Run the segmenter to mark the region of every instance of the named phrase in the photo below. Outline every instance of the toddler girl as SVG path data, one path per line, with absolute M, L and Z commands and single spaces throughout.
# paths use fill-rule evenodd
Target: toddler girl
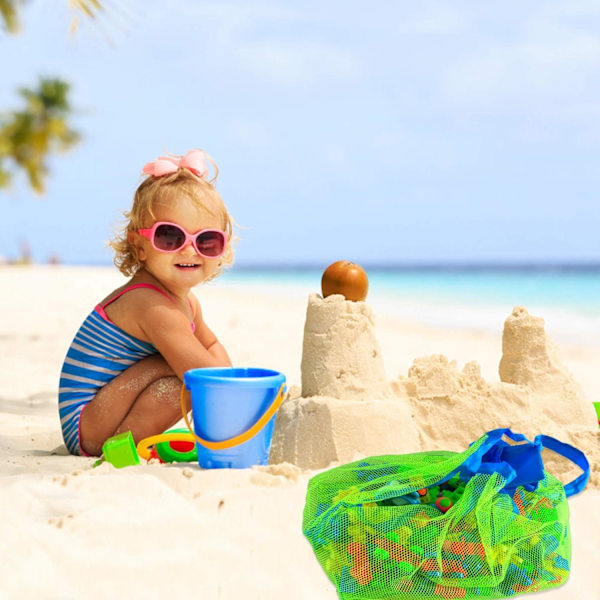
M 125 285 L 115 290 L 100 302 L 82 324 L 67 353 L 60 377 L 59 410 L 64 441 L 71 454 L 99 455 L 106 439 L 120 432 L 130 430 L 136 442 L 148 436 L 161 433 L 181 419 L 179 400 L 181 381 L 186 370 L 199 367 L 232 366 L 228 354 L 203 319 L 201 308 L 191 288 L 220 274 L 223 264 L 233 263 L 232 236 L 232 220 L 214 185 L 218 171 L 213 161 L 200 150 L 192 150 L 182 157 L 162 157 L 144 166 L 143 172 L 149 176 L 138 187 L 123 235 L 110 243 L 116 252 L 115 263 L 124 275 L 132 277 Z M 214 166 L 216 176 L 208 181 L 206 159 Z

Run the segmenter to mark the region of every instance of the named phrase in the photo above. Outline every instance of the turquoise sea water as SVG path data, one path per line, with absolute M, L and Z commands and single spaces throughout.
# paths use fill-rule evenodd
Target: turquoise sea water
M 525 306 L 533 314 L 544 317 L 555 338 L 600 346 L 600 265 L 581 267 L 467 267 L 389 268 L 365 267 L 369 277 L 369 290 L 368 301 L 375 308 L 404 320 L 418 321 L 437 326 L 468 328 L 497 331 L 514 306 Z M 307 295 L 312 292 L 320 292 L 321 268 L 282 268 L 246 269 L 234 268 L 221 279 L 221 283 L 277 286 L 283 292 Z

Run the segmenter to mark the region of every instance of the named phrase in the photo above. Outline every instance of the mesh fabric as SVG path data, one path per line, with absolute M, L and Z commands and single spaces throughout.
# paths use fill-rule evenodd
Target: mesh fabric
M 546 471 L 535 492 L 519 487 L 510 495 L 501 491 L 507 482 L 499 473 L 474 475 L 468 482 L 460 481 L 455 474 L 458 468 L 486 440 L 484 436 L 463 453 L 441 451 L 371 457 L 325 471 L 310 479 L 303 519 L 303 530 L 328 577 L 336 585 L 340 598 L 349 600 L 360 599 L 503 598 L 526 592 L 545 590 L 564 583 L 568 577 L 571 551 L 568 504 L 562 484 Z

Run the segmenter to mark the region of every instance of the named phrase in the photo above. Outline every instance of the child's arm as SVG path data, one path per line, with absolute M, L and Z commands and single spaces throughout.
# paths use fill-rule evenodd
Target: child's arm
M 192 332 L 188 318 L 167 299 L 158 301 L 154 298 L 144 302 L 139 311 L 137 321 L 145 336 L 154 346 L 181 380 L 185 372 L 194 368 L 232 366 L 227 354 L 216 349 L 212 352 L 207 349 L 199 337 Z
M 207 349 L 216 359 L 226 362 L 228 364 L 225 366 L 232 366 L 231 361 L 224 346 L 217 340 Z

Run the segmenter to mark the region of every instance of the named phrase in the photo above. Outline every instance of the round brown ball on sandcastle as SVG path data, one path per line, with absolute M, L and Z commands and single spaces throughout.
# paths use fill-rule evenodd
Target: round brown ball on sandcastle
M 275 428 L 270 460 L 275 463 L 286 461 L 304 468 L 318 469 L 372 455 L 395 454 L 438 449 L 461 451 L 488 430 L 507 427 L 532 439 L 541 432 L 577 446 L 587 453 L 592 467 L 591 482 L 600 486 L 600 435 L 593 405 L 560 359 L 556 348 L 545 332 L 543 319 L 530 315 L 524 307 L 515 307 L 505 322 L 498 382 L 487 382 L 482 378 L 479 365 L 473 361 L 459 371 L 455 362 L 439 354 L 415 359 L 406 376 L 390 382 L 386 379 L 372 311 L 366 302 L 349 301 L 339 294 L 325 298 L 311 293 L 308 303 L 303 342 L 301 395 L 290 398 L 281 406 Z M 572 465 L 549 456 L 547 461 L 548 469 L 561 478 L 573 478 Z

